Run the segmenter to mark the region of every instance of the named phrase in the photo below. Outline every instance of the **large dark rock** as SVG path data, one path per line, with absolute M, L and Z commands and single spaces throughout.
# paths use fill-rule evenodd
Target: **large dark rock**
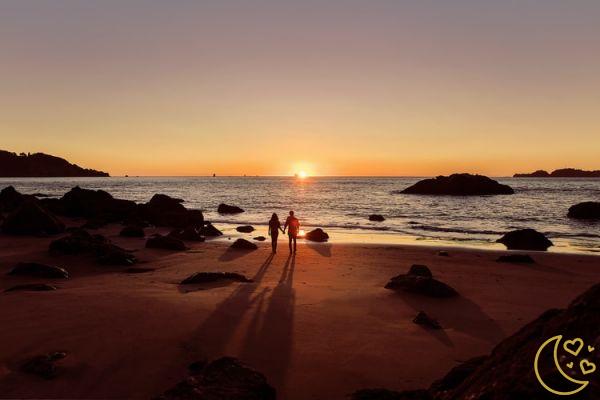
M 237 206 L 229 205 L 222 203 L 218 206 L 217 212 L 221 214 L 234 214 L 243 213 L 244 211 L 243 209 Z
M 256 244 L 252 243 L 247 240 L 239 238 L 230 247 L 231 249 L 250 250 L 255 250 L 258 248 Z
M 422 180 L 400 192 L 404 194 L 439 195 L 473 196 L 482 195 L 499 195 L 514 194 L 514 190 L 509 186 L 501 184 L 494 180 L 484 176 L 467 174 L 453 174 L 449 176 L 439 176 L 435 178 Z
M 65 352 L 54 352 L 44 355 L 39 355 L 32 358 L 25 362 L 21 367 L 22 371 L 26 373 L 36 375 L 45 379 L 52 379 L 56 377 L 58 373 L 58 370 L 54 363 L 67 356 Z
M 264 375 L 243 364 L 234 358 L 224 357 L 214 361 L 203 367 L 195 368 L 192 375 L 164 393 L 157 399 L 168 400 L 276 400 L 276 395 L 275 389 L 269 385 Z
M 385 288 L 397 291 L 403 291 L 420 294 L 425 296 L 441 298 L 459 296 L 455 289 L 446 284 L 435 279 L 428 268 L 422 265 L 413 265 L 408 273 L 399 275 L 391 279 L 385 286 Z
M 20 193 L 12 186 L 8 186 L 0 191 L 0 212 L 11 212 L 18 208 L 26 199 L 26 197 Z
M 568 217 L 570 218 L 579 219 L 600 220 L 600 202 L 593 202 L 585 202 L 579 203 L 570 207 L 568 211 Z
M 369 215 L 369 221 L 379 222 L 383 222 L 385 219 L 382 215 L 376 214 L 373 214 Z
M 325 242 L 329 239 L 329 235 L 324 231 L 320 228 L 317 228 L 307 233 L 306 232 L 305 239 L 307 240 L 317 242 Z
M 597 365 L 600 361 L 598 351 L 589 352 L 586 346 L 590 345 L 597 348 L 600 337 L 600 284 L 596 284 L 577 298 L 564 310 L 549 310 L 511 336 L 499 343 L 488 357 L 464 379 L 462 383 L 441 398 L 450 400 L 469 399 L 509 400 L 514 399 L 556 399 L 540 385 L 533 372 L 533 361 L 538 350 L 545 341 L 562 334 L 562 341 L 574 338 L 582 338 L 586 345 L 579 358 L 569 359 L 566 352 L 559 350 L 559 363 L 567 370 L 566 363 L 574 360 L 577 366 L 580 358 L 585 358 Z M 565 384 L 569 384 L 554 366 L 554 355 L 551 344 L 548 349 L 540 353 L 538 365 L 541 379 L 549 385 L 564 390 Z M 579 395 L 570 397 L 580 399 L 593 399 L 600 398 L 600 385 L 597 380 L 591 379 L 590 385 Z M 587 380 L 576 368 L 571 377 Z
M 198 272 L 188 277 L 181 282 L 181 284 L 197 284 L 212 283 L 222 281 L 234 281 L 248 283 L 253 281 L 241 274 L 229 272 Z
M 550 309 L 509 337 L 500 342 L 489 355 L 474 358 L 454 368 L 443 378 L 434 382 L 426 392 L 426 397 L 419 398 L 434 400 L 455 400 L 474 399 L 497 400 L 547 400 L 560 398 L 545 389 L 540 383 L 534 372 L 534 361 L 538 355 L 538 370 L 541 380 L 554 389 L 564 391 L 576 390 L 582 385 L 570 382 L 557 370 L 556 363 L 572 378 L 590 382 L 583 390 L 568 398 L 592 400 L 600 398 L 600 383 L 590 375 L 583 375 L 579 363 L 583 358 L 596 365 L 600 364 L 600 354 L 597 350 L 600 345 L 600 284 L 596 284 L 578 297 L 565 309 Z M 564 350 L 563 343 L 574 338 L 581 338 L 584 342 L 578 356 L 573 356 Z M 378 397 L 372 396 L 361 399 L 403 399 L 407 397 Z M 387 391 L 391 395 L 399 395 L 403 393 Z M 570 362 L 574 363 L 574 369 L 567 367 Z M 555 341 L 546 343 L 550 338 Z
M 529 250 L 546 251 L 548 247 L 553 246 L 553 243 L 542 234 L 533 229 L 521 229 L 506 233 L 501 238 L 496 241 L 503 244 L 510 250 Z
M 145 235 L 144 230 L 142 227 L 138 226 L 126 226 L 120 231 L 119 235 L 123 237 L 144 237 Z
M 82 217 L 89 218 L 97 225 L 101 225 L 105 223 L 122 221 L 124 219 L 136 209 L 137 205 L 132 201 L 112 198 L 114 197 L 107 192 L 102 190 L 81 189 L 78 185 L 64 195 L 59 201 L 57 212 L 72 217 Z
M 64 231 L 64 224 L 52 214 L 33 201 L 26 201 L 18 208 L 7 216 L 2 225 L 2 231 L 9 234 L 22 235 L 50 235 L 59 233 Z
M 8 272 L 9 275 L 22 276 L 27 276 L 40 278 L 63 279 L 69 279 L 69 273 L 63 268 L 39 263 L 31 262 L 21 262 L 16 265 L 12 270 Z
M 199 230 L 191 226 L 186 228 L 180 229 L 175 229 L 170 232 L 168 236 L 174 237 L 181 240 L 188 241 L 204 242 L 205 238 L 200 234 Z
M 153 248 L 180 251 L 188 250 L 183 241 L 174 237 L 170 236 L 155 235 L 146 241 L 146 248 Z
M 175 198 L 162 194 L 155 194 L 148 203 L 139 205 L 135 216 L 139 219 L 148 221 L 154 225 L 159 226 L 168 226 L 180 228 L 190 227 L 201 228 L 204 224 L 204 218 L 201 210 L 188 210 L 181 204 L 183 200 Z
M 243 225 L 245 226 L 239 226 L 235 229 L 239 232 L 244 233 L 250 233 L 254 231 L 256 229 L 252 226 L 248 225 Z
M 22 291 L 53 291 L 58 289 L 55 286 L 43 283 L 31 283 L 25 284 L 16 285 L 4 290 L 5 292 Z
M 105 237 L 97 234 L 93 235 L 82 229 L 79 228 L 74 230 L 67 236 L 52 241 L 49 246 L 49 251 L 53 254 L 92 254 L 100 264 L 107 265 L 112 265 L 129 266 L 133 264 L 137 261 L 135 256 L 130 252 L 120 247 L 113 244 Z

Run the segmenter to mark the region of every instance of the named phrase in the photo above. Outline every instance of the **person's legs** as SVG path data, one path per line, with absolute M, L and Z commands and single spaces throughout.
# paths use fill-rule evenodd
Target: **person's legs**
M 289 243 L 289 248 L 291 254 L 292 251 L 292 241 L 293 237 L 292 235 L 288 235 Z
M 294 254 L 296 251 L 296 241 L 297 237 L 295 236 L 294 235 L 293 240 Z
M 273 235 L 271 236 L 272 240 L 272 252 L 275 253 L 276 253 L 277 245 L 278 235 Z

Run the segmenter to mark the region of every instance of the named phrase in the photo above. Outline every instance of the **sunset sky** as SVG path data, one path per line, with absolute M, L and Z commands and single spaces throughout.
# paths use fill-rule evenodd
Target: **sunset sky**
M 600 170 L 600 0 L 574 0 L 414 0 L 301 0 L 129 1 L 3 0 L 0 4 L 0 149 L 18 152 L 43 152 L 58 155 L 84 166 L 128 175 L 288 175 L 302 169 L 313 175 L 432 175 L 456 172 L 475 172 L 498 176 L 544 168 L 549 170 L 567 166 Z

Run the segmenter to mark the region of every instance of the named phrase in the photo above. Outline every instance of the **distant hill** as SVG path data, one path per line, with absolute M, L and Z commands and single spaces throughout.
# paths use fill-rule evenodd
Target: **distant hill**
M 556 169 L 551 174 L 544 170 L 538 170 L 532 173 L 524 173 L 516 174 L 512 177 L 522 178 L 520 177 L 541 177 L 548 178 L 583 177 L 600 177 L 600 170 L 590 171 L 581 170 L 572 168 Z
M 85 169 L 70 163 L 62 158 L 49 155 L 42 153 L 26 154 L 24 153 L 18 154 L 2 150 L 0 150 L 0 177 L 109 177 L 108 173 L 91 169 Z

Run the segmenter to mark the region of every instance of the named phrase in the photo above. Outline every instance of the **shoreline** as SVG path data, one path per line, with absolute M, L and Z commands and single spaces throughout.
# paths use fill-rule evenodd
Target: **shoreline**
M 497 263 L 496 256 L 513 252 L 427 246 L 299 242 L 299 252 L 291 258 L 282 235 L 277 255 L 270 256 L 270 242 L 256 242 L 258 250 L 245 253 L 228 249 L 234 238 L 223 237 L 202 243 L 186 242 L 191 250 L 178 252 L 144 248 L 145 239 L 118 237 L 119 224 L 90 231 L 102 234 L 118 245 L 134 251 L 141 267 L 155 269 L 149 273 L 125 274 L 122 268 L 100 266 L 86 256 L 49 256 L 46 246 L 56 237 L 38 238 L 0 235 L 0 289 L 33 280 L 5 274 L 18 261 L 38 261 L 65 267 L 72 274 L 69 280 L 47 280 L 59 288 L 51 292 L 20 292 L 0 293 L 4 305 L 0 310 L 0 318 L 11 328 L 0 331 L 0 397 L 91 398 L 150 398 L 158 395 L 186 377 L 186 365 L 200 359 L 213 359 L 227 354 L 238 358 L 264 374 L 283 399 L 343 399 L 355 390 L 368 387 L 385 387 L 396 390 L 425 388 L 461 361 L 490 352 L 497 343 L 549 308 L 565 307 L 573 298 L 600 279 L 597 259 L 593 255 L 528 252 L 536 261 L 535 265 Z M 461 296 L 455 299 L 433 299 L 390 291 L 383 287 L 392 276 L 406 272 L 412 264 L 426 264 L 437 278 L 457 289 Z M 58 350 L 67 352 L 58 377 L 48 381 L 19 372 L 19 364 L 29 356 Z M 251 284 L 234 283 L 193 290 L 178 284 L 182 279 L 198 271 L 238 272 L 255 280 Z M 420 309 L 437 318 L 445 329 L 430 332 L 411 321 Z M 147 234 L 168 232 L 167 228 L 147 229 Z M 449 251 L 449 258 L 437 255 L 440 249 Z

